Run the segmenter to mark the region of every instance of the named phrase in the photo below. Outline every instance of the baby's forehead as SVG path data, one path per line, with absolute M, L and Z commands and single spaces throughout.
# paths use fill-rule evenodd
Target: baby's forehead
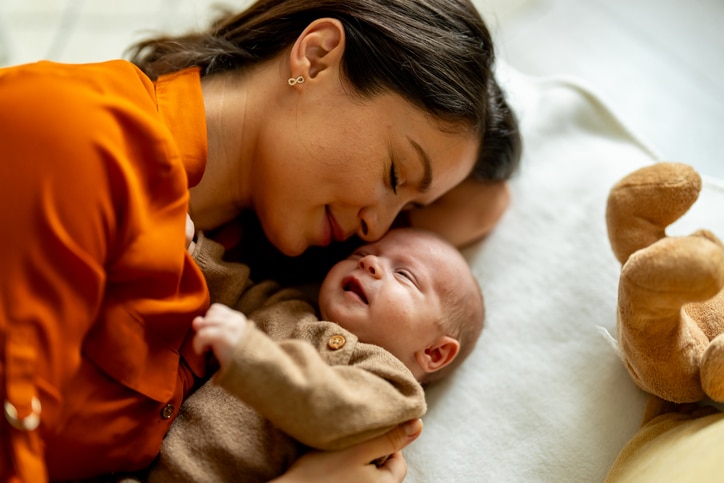
M 410 228 L 399 228 L 391 231 L 376 243 L 382 246 L 398 246 L 402 245 L 406 247 L 415 248 L 428 248 L 432 247 L 447 248 L 447 242 L 443 241 L 440 237 L 430 232 L 422 230 Z
M 470 272 L 470 267 L 467 261 L 459 250 L 447 242 L 434 235 L 432 235 L 427 238 L 417 240 L 408 247 L 410 256 L 416 257 L 423 264 L 428 266 L 433 275 L 438 276 L 447 275 L 453 279 L 447 283 L 455 284 L 458 280 L 460 284 L 464 284 L 468 277 L 464 275 Z
M 414 229 L 395 229 L 380 240 L 361 248 L 363 250 L 368 249 L 381 255 L 390 254 L 400 254 L 410 258 L 414 258 L 423 263 L 435 264 L 444 263 L 451 260 L 459 254 L 455 248 L 434 234 Z

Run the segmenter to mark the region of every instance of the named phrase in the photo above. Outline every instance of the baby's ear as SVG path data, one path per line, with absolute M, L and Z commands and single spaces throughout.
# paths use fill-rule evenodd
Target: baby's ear
M 449 336 L 440 336 L 435 342 L 424 349 L 416 352 L 415 357 L 418 364 L 425 373 L 430 373 L 435 372 L 443 368 L 452 362 L 459 353 L 460 345 L 459 341 Z

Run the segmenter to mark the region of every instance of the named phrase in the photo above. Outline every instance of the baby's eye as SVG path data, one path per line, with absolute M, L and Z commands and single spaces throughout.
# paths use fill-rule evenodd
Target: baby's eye
M 401 281 L 418 290 L 421 290 L 421 288 L 416 277 L 414 273 L 407 269 L 398 269 L 394 271 Z
M 402 269 L 398 269 L 400 270 L 397 270 L 398 275 L 399 275 L 411 281 L 415 280 L 414 279 L 412 275 L 409 271 Z

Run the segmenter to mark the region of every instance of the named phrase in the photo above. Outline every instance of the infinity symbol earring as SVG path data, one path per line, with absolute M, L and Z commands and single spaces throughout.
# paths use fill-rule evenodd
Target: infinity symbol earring
M 297 84 L 303 84 L 305 79 L 304 78 L 301 74 L 300 76 L 296 77 L 290 77 L 288 80 L 288 84 L 291 86 L 293 86 Z

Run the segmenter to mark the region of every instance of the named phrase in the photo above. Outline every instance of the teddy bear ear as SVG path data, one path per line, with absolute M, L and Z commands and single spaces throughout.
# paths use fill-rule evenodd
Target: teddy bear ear
M 690 166 L 682 163 L 660 162 L 637 170 L 621 179 L 610 191 L 607 203 L 606 218 L 609 239 L 613 252 L 622 265 L 633 252 L 646 247 L 666 236 L 665 228 L 681 217 L 693 204 L 697 199 L 702 186 L 701 176 Z

